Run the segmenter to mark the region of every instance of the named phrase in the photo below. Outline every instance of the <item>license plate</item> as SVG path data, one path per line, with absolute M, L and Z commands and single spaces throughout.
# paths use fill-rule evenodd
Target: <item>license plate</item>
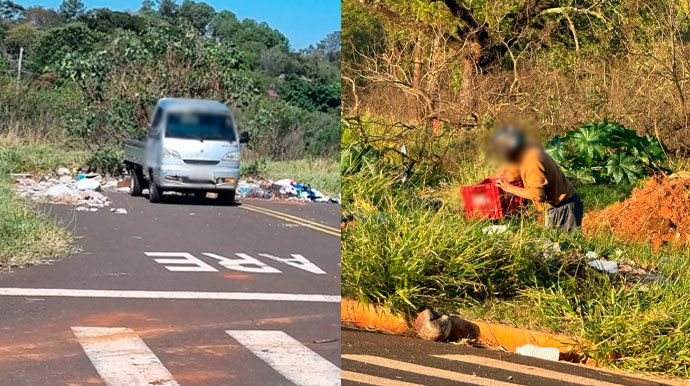
M 195 181 L 214 181 L 213 174 L 206 171 L 194 170 L 192 170 L 189 175 L 189 179 Z

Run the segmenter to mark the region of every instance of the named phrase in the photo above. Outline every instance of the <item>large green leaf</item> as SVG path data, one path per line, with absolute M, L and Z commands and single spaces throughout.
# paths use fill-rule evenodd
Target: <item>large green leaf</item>
M 546 144 L 545 151 L 558 163 L 563 166 L 565 164 L 567 157 L 567 150 L 565 138 L 556 135 L 553 139 Z
M 577 169 L 573 170 L 566 170 L 565 174 L 571 182 L 583 184 L 591 184 L 596 182 L 595 178 L 591 171 L 587 169 Z
M 641 167 L 638 160 L 633 156 L 624 152 L 619 150 L 619 151 L 609 157 L 606 163 L 606 167 L 609 177 L 613 179 L 616 183 L 620 183 L 625 178 L 630 184 L 634 183 L 636 179 L 642 176 L 643 169 Z
M 604 143 L 606 139 L 606 134 L 603 129 L 591 124 L 588 124 L 575 131 L 571 136 L 570 142 L 576 154 L 587 159 L 590 163 L 595 160 L 602 160 L 604 157 Z

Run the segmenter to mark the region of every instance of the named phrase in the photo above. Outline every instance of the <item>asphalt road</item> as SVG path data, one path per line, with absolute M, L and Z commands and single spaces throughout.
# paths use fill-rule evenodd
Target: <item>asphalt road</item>
M 78 236 L 79 253 L 49 264 L 20 269 L 0 275 L 0 385 L 16 386 L 63 385 L 339 385 L 340 349 L 340 240 L 334 232 L 339 229 L 340 206 L 328 204 L 298 204 L 247 200 L 232 207 L 216 205 L 210 198 L 199 202 L 191 197 L 174 197 L 161 204 L 151 204 L 144 197 L 133 198 L 121 193 L 109 193 L 114 208 L 126 208 L 127 214 L 114 214 L 103 208 L 97 212 L 77 212 L 71 206 L 50 205 L 45 208 Z M 260 212 L 264 209 L 287 214 L 292 217 Z M 297 217 L 309 220 L 300 224 Z
M 490 385 L 495 386 L 532 385 L 546 386 L 577 385 L 605 386 L 624 385 L 648 386 L 680 384 L 672 381 L 634 377 L 625 374 L 562 362 L 553 362 L 522 356 L 517 354 L 459 344 L 432 342 L 408 337 L 394 336 L 348 329 L 342 329 L 342 385 L 413 386 Z

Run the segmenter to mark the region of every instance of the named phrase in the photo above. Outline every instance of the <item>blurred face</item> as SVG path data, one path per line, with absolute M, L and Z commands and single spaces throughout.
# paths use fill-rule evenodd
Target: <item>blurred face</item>
M 505 129 L 499 129 L 492 139 L 491 144 L 496 155 L 503 160 L 512 162 L 517 161 L 524 144 L 524 140 L 521 132 L 516 129 L 509 128 Z

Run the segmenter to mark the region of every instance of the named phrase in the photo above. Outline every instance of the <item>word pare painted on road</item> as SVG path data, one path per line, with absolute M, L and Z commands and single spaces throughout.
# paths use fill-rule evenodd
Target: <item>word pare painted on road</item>
M 162 264 L 168 271 L 183 272 L 218 272 L 217 268 L 201 259 L 188 252 L 144 252 L 146 256 L 153 257 L 155 262 Z M 245 253 L 234 253 L 235 257 L 227 257 L 212 253 L 202 253 L 202 255 L 215 260 L 217 264 L 226 269 L 231 270 L 252 273 L 279 274 L 283 272 Z M 300 254 L 291 254 L 289 258 L 285 258 L 266 253 L 259 253 L 258 256 L 315 274 L 325 274 L 326 272 Z

